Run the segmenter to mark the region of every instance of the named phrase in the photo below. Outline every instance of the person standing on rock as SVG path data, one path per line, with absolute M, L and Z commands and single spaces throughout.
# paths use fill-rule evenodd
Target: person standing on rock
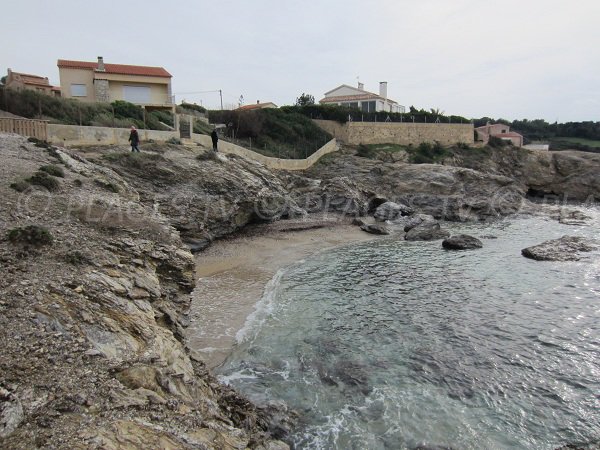
M 137 131 L 135 127 L 131 125 L 131 129 L 129 139 L 128 139 L 131 144 L 132 150 L 130 151 L 135 152 L 140 152 L 139 147 L 138 149 L 139 141 L 139 136 Z
M 217 152 L 218 135 L 215 127 L 211 133 L 211 137 L 214 151 Z

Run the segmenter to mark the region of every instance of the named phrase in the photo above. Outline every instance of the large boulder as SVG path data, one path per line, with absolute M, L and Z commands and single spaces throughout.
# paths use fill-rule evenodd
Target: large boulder
M 407 232 L 412 229 L 420 225 L 424 225 L 433 224 L 438 222 L 433 216 L 425 214 L 416 214 L 413 216 L 407 217 L 403 217 L 395 220 L 393 223 L 396 224 L 404 225 L 404 231 Z
M 522 250 L 522 255 L 529 258 L 541 261 L 576 261 L 582 258 L 580 253 L 585 252 L 590 252 L 596 250 L 600 247 L 600 241 L 593 239 L 574 236 L 563 236 L 561 238 L 547 241 L 535 246 L 529 247 Z
M 442 246 L 446 249 L 453 250 L 464 250 L 482 248 L 483 246 L 482 242 L 478 239 L 472 236 L 464 234 L 460 234 L 449 237 L 442 242 Z
M 422 224 L 411 229 L 407 232 L 405 236 L 405 240 L 412 241 L 429 241 L 447 238 L 451 235 L 448 231 L 441 229 L 440 224 L 438 223 L 425 223 L 427 224 Z
M 374 215 L 374 217 L 377 221 L 381 221 L 394 220 L 401 216 L 405 216 L 409 215 L 413 213 L 413 209 L 403 204 L 389 201 L 387 201 L 376 208 Z

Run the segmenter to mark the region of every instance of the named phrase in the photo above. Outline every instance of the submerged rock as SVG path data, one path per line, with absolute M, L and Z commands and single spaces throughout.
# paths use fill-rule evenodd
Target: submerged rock
M 586 225 L 586 221 L 591 218 L 580 211 L 576 210 L 573 211 L 564 211 L 566 212 L 561 211 L 559 218 L 559 222 L 566 225 Z
M 383 225 L 379 224 L 368 224 L 364 223 L 366 224 L 361 225 L 360 229 L 368 233 L 379 235 L 389 235 L 390 233 L 389 229 Z
M 558 239 L 546 241 L 541 244 L 523 249 L 521 253 L 524 257 L 542 261 L 578 261 L 581 257 L 578 253 L 594 251 L 598 249 L 600 245 L 600 241 L 587 238 L 572 236 L 564 236 Z
M 428 241 L 442 239 L 449 237 L 451 235 L 448 231 L 441 229 L 440 224 L 436 222 L 434 223 L 425 223 L 417 226 L 411 229 L 407 232 L 405 236 L 405 240 L 412 241 Z
M 449 237 L 442 242 L 442 246 L 446 249 L 455 250 L 464 250 L 482 248 L 483 246 L 482 242 L 478 239 L 472 236 L 464 234 L 460 234 Z

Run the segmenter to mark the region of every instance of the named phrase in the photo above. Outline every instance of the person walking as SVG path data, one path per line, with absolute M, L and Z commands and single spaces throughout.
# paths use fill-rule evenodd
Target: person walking
M 139 147 L 138 149 L 139 141 L 139 136 L 135 126 L 131 126 L 131 129 L 129 139 L 128 139 L 131 144 L 132 149 L 131 152 L 140 152 Z
M 213 151 L 217 152 L 218 135 L 215 127 L 211 133 L 211 137 L 213 145 Z

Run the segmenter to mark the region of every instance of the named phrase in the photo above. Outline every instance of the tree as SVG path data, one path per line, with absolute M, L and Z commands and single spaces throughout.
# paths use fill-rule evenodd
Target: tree
M 296 100 L 296 106 L 302 106 L 313 105 L 315 104 L 315 100 L 313 95 L 302 93 Z
M 0 86 L 4 86 L 6 84 L 7 76 L 6 74 L 5 76 L 1 77 L 0 80 Z

